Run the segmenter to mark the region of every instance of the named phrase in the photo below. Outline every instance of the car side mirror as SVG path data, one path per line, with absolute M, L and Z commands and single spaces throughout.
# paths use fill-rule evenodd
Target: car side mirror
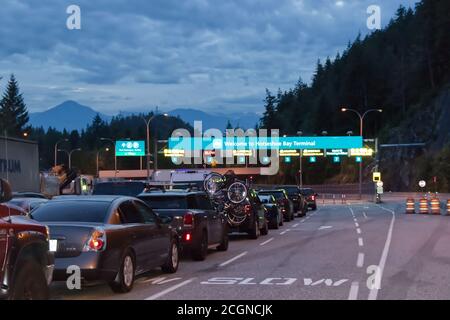
M 11 200 L 12 198 L 12 192 L 10 184 L 5 180 L 4 179 L 0 179 L 0 203 L 7 202 Z

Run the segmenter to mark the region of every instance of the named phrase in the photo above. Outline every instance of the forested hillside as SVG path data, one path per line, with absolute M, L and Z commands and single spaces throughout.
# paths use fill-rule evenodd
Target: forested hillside
M 450 190 L 450 152 L 449 148 L 450 92 L 450 0 L 423 0 L 413 8 L 399 7 L 395 17 L 385 29 L 374 32 L 364 38 L 359 37 L 349 44 L 345 51 L 318 63 L 311 85 L 307 85 L 300 80 L 293 89 L 285 92 L 272 93 L 267 89 L 265 112 L 261 120 L 261 127 L 281 129 L 281 134 L 295 135 L 300 129 L 305 135 L 314 135 L 326 131 L 331 135 L 344 135 L 351 130 L 355 134 L 359 134 L 359 121 L 355 114 L 340 112 L 342 106 L 362 111 L 372 108 L 383 108 L 383 114 L 372 113 L 364 120 L 364 138 L 380 138 L 381 143 L 427 142 L 426 148 L 383 149 L 381 155 L 381 166 L 382 172 L 390 168 L 391 175 L 384 175 L 387 188 L 397 190 L 415 188 L 415 181 L 420 178 L 430 181 L 432 177 L 437 176 L 439 190 L 446 191 Z M 357 181 L 355 164 L 345 162 L 339 169 L 326 163 L 318 163 L 327 171 L 319 176 L 311 172 L 307 173 L 308 183 L 341 182 Z M 366 163 L 365 175 L 369 176 L 371 163 Z M 294 173 L 295 169 L 286 168 Z M 417 168 L 413 170 L 413 163 Z

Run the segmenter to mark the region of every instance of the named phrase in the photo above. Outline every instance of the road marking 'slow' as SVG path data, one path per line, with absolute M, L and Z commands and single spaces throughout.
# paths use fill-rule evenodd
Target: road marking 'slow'
M 268 243 L 272 241 L 273 240 L 275 239 L 273 238 L 271 238 L 267 240 L 260 244 L 260 246 L 263 246 Z
M 351 286 L 348 298 L 348 300 L 357 300 L 359 287 L 359 283 L 357 282 L 353 282 Z
M 219 265 L 219 267 L 222 267 L 227 265 L 240 258 L 244 256 L 249 252 L 246 251 L 242 253 L 224 262 Z
M 363 245 L 363 240 L 360 236 L 360 238 L 358 238 L 358 245 L 362 247 L 364 244 Z
M 357 263 L 357 267 L 361 268 L 362 266 L 363 268 L 364 262 L 364 255 L 365 257 L 364 253 L 360 253 L 358 254 Z
M 155 300 L 173 291 L 177 290 L 177 289 L 186 285 L 192 282 L 195 278 L 192 278 L 173 286 L 166 289 L 160 292 L 146 298 L 145 300 Z

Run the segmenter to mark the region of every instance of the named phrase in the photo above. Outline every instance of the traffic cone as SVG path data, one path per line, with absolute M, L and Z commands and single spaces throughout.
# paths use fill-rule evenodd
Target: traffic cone
M 434 198 L 430 200 L 431 208 L 431 213 L 434 215 L 440 215 L 441 213 L 440 206 L 440 202 L 438 198 Z
M 406 213 L 409 214 L 415 214 L 415 202 L 413 198 L 408 198 L 406 201 Z
M 428 201 L 427 199 L 423 198 L 419 200 L 419 213 L 422 214 L 429 214 Z

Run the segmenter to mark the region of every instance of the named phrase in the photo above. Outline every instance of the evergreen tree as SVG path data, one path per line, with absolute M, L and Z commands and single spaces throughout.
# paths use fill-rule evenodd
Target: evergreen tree
M 261 120 L 261 126 L 264 128 L 270 129 L 271 128 L 275 128 L 276 116 L 276 107 L 275 105 L 277 100 L 275 96 L 272 95 L 270 91 L 267 88 L 266 90 L 265 107 L 265 111 Z
M 28 129 L 27 124 L 29 120 L 28 112 L 21 93 L 20 93 L 18 84 L 13 74 L 10 78 L 6 90 L 0 102 L 0 126 L 2 131 L 6 130 L 8 135 L 19 137 L 24 131 Z

